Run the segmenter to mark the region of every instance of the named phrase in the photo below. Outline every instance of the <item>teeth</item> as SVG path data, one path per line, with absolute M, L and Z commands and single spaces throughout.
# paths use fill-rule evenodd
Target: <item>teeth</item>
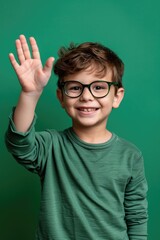
M 97 110 L 94 108 L 80 108 L 81 111 L 87 112 L 91 112 Z

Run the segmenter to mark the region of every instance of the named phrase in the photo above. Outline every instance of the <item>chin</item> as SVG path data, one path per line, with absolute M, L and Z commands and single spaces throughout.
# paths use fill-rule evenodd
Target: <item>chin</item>
M 79 122 L 74 122 L 74 126 L 80 128 L 88 128 L 86 129 L 92 128 L 98 126 L 100 126 L 100 123 L 98 122 L 92 122 L 87 119 L 85 120 L 87 121 Z

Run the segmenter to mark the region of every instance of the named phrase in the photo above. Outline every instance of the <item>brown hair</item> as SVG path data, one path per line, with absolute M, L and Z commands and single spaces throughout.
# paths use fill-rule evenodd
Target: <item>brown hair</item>
M 106 47 L 101 44 L 97 43 L 90 42 L 86 42 L 79 45 L 78 46 L 72 43 L 70 45 L 68 48 L 63 47 L 59 49 L 58 55 L 59 53 L 59 58 L 56 62 L 53 69 L 55 74 L 58 75 L 58 87 L 61 80 L 62 82 L 64 78 L 65 77 L 71 74 L 85 70 L 89 68 L 91 68 L 91 70 L 95 72 L 98 77 L 103 77 L 106 73 L 108 68 L 112 70 L 113 74 L 112 82 L 113 81 L 118 82 L 118 86 L 122 88 L 122 78 L 124 70 L 124 65 L 122 61 L 113 51 Z

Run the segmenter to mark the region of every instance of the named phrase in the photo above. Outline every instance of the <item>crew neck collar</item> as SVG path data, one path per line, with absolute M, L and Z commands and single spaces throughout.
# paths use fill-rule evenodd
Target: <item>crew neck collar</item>
M 84 141 L 80 139 L 74 131 L 72 127 L 70 128 L 67 129 L 67 130 L 69 138 L 77 144 L 85 148 L 92 149 L 102 149 L 108 147 L 110 147 L 113 142 L 116 141 L 117 136 L 115 135 L 117 134 L 112 133 L 112 134 L 111 138 L 107 141 L 103 143 L 89 143 Z

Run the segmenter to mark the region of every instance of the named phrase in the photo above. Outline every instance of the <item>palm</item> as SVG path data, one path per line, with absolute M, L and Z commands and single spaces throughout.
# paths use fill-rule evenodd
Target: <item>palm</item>
M 48 75 L 48 79 L 46 75 L 46 74 L 43 73 L 42 66 L 40 61 L 35 59 L 31 59 L 27 60 L 18 68 L 16 72 L 20 82 L 22 86 L 24 91 L 35 91 L 39 89 L 40 87 L 44 87 L 47 84 L 49 76 Z
M 42 65 L 39 52 L 38 47 L 34 38 L 31 38 L 30 41 L 32 49 L 33 58 L 31 58 L 30 52 L 28 46 L 28 45 L 24 36 L 20 36 L 20 39 L 16 41 L 16 43 L 17 53 L 20 64 L 17 63 L 13 54 L 10 54 L 10 59 L 13 66 L 18 77 L 23 90 L 23 91 L 28 92 L 33 92 L 42 91 L 42 90 L 47 83 L 51 74 L 52 65 L 53 61 L 53 58 L 49 58 L 46 63 L 44 67 L 44 69 Z

